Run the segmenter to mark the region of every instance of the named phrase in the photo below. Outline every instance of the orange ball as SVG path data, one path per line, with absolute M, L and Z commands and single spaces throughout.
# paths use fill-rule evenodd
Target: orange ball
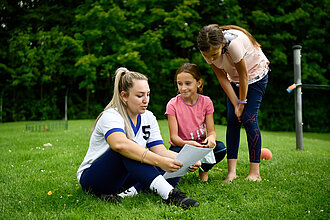
M 265 148 L 262 148 L 261 151 L 260 159 L 265 160 L 270 160 L 272 157 L 272 153 L 269 149 Z

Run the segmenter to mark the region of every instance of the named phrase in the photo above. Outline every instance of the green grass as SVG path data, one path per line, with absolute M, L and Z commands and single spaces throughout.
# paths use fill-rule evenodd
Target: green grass
M 44 132 L 25 132 L 25 122 L 5 123 L 0 124 L 0 219 L 209 219 L 305 219 L 329 219 L 329 179 L 330 134 L 304 133 L 304 151 L 297 151 L 295 144 L 295 132 L 270 132 L 262 131 L 263 147 L 269 148 L 273 154 L 272 161 L 261 161 L 261 175 L 264 181 L 258 182 L 244 181 L 249 169 L 248 153 L 245 133 L 242 129 L 237 172 L 240 178 L 229 184 L 223 182 L 227 172 L 226 159 L 214 167 L 209 173 L 209 182 L 203 184 L 199 182 L 197 173 L 188 173 L 177 187 L 184 192 L 188 192 L 190 197 L 200 202 L 200 207 L 189 210 L 183 210 L 177 207 L 164 204 L 158 196 L 151 194 L 140 194 L 135 197 L 124 199 L 119 205 L 109 204 L 84 193 L 81 189 L 76 179 L 76 172 L 86 153 L 88 146 L 88 135 L 94 120 L 69 121 L 69 129 Z M 165 143 L 169 139 L 169 133 L 166 121 L 159 121 Z M 225 126 L 216 126 L 218 140 L 224 141 L 225 135 Z M 42 146 L 50 142 L 53 146 Z M 47 195 L 50 190 L 53 195 Z

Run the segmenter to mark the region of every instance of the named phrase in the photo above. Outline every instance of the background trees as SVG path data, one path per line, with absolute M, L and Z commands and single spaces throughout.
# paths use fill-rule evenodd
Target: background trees
M 211 70 L 203 60 L 196 46 L 196 37 L 202 26 L 212 23 L 239 25 L 249 30 L 262 45 L 264 51 L 271 62 L 270 82 L 259 115 L 260 124 L 263 129 L 276 130 L 294 130 L 294 113 L 293 96 L 284 91 L 293 81 L 292 46 L 296 44 L 302 45 L 302 75 L 304 83 L 329 84 L 329 77 L 327 73 L 329 66 L 326 59 L 329 55 L 327 48 L 329 36 L 329 23 L 327 17 L 330 8 L 328 0 L 319 0 L 308 3 L 302 0 L 278 1 L 243 1 L 235 0 L 213 1 L 183 0 L 178 1 L 140 0 L 120 1 L 116 0 L 82 1 L 27 0 L 19 1 L 7 1 L 0 2 L 0 32 L 1 40 L 0 62 L 2 109 L 2 121 L 59 119 L 64 117 L 64 96 L 68 93 L 69 107 L 69 119 L 82 118 L 94 118 L 110 100 L 112 94 L 113 74 L 118 67 L 123 66 L 148 75 L 152 92 L 150 108 L 159 118 L 164 118 L 165 105 L 170 98 L 176 94 L 173 78 L 175 70 L 184 62 L 194 62 L 200 66 L 204 74 L 205 85 L 204 93 L 213 99 L 216 113 L 215 118 L 217 124 L 225 124 L 225 95 Z M 303 108 L 305 130 L 316 131 L 329 131 L 329 92 L 318 90 L 304 90 Z

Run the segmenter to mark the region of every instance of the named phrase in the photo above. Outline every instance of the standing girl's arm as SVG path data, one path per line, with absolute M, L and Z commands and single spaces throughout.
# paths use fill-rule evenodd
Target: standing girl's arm
M 216 136 L 214 121 L 213 114 L 208 114 L 210 115 L 206 115 L 205 124 L 206 124 L 207 134 L 207 139 L 206 137 L 205 141 L 207 144 L 206 146 L 209 148 L 214 148 L 216 145 L 216 140 L 217 134 Z
M 178 135 L 178 123 L 176 117 L 172 115 L 167 115 L 168 119 L 168 122 L 170 134 L 170 139 L 172 143 L 176 146 L 182 147 L 186 144 L 188 144 L 199 147 L 203 147 L 204 146 L 195 141 L 185 141 L 181 139 Z
M 235 66 L 239 75 L 239 99 L 242 101 L 246 100 L 248 89 L 248 71 L 246 65 L 244 57 L 240 62 L 236 63 Z M 241 117 L 245 106 L 244 104 L 240 103 L 236 109 L 235 107 L 235 114 L 237 117 L 239 121 L 241 121 Z

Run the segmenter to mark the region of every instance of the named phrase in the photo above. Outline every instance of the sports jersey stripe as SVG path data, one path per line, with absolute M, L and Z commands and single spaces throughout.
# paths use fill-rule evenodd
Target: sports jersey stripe
M 137 134 L 140 128 L 141 124 L 141 115 L 138 115 L 137 122 L 137 124 L 136 128 L 133 122 L 129 116 L 128 116 L 130 120 L 131 126 L 133 130 L 135 135 Z
M 157 145 L 161 144 L 165 144 L 163 142 L 163 140 L 158 140 L 156 141 L 152 141 L 154 142 L 147 143 L 147 147 L 150 148 Z
M 110 129 L 110 130 L 106 132 L 105 137 L 105 141 L 109 135 L 115 132 L 121 132 L 125 133 L 125 131 L 121 128 L 112 128 L 114 129 Z

